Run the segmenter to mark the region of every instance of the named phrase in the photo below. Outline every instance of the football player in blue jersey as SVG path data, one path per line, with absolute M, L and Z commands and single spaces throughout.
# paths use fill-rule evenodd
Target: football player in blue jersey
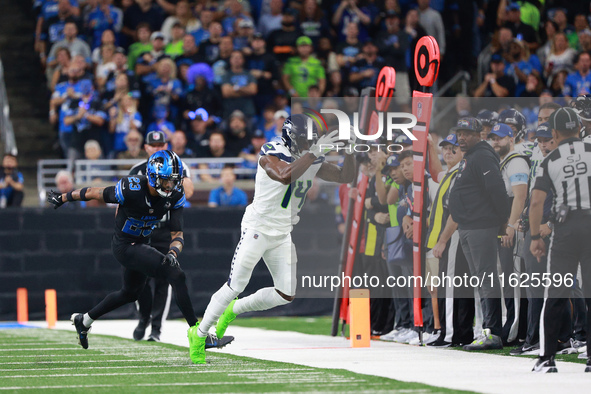
M 108 295 L 96 306 L 86 313 L 74 313 L 71 318 L 78 335 L 79 343 L 84 349 L 88 348 L 88 332 L 94 320 L 119 307 L 137 300 L 138 296 L 144 287 L 148 277 L 165 278 L 172 286 L 177 304 L 189 326 L 189 332 L 196 329 L 197 321 L 187 287 L 185 274 L 179 265 L 178 258 L 183 248 L 183 207 L 186 200 L 182 183 L 183 175 L 183 163 L 173 151 L 158 151 L 149 158 L 145 175 L 129 176 L 121 179 L 115 186 L 103 187 L 87 187 L 63 194 L 51 191 L 46 199 L 57 209 L 66 202 L 96 200 L 102 202 L 118 204 L 115 222 L 115 233 L 112 239 L 112 249 L 115 257 L 124 268 L 122 289 Z M 148 244 L 153 229 L 169 211 L 170 221 L 171 241 L 168 253 L 164 254 Z M 234 338 L 219 341 L 212 335 L 207 338 L 207 347 L 223 347 Z M 190 350 L 197 347 L 189 334 Z

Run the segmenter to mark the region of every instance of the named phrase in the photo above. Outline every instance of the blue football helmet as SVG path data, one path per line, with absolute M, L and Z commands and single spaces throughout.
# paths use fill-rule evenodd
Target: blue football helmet
M 515 140 L 516 142 L 524 138 L 526 130 L 526 119 L 522 113 L 513 108 L 503 110 L 498 117 L 498 123 L 503 123 L 515 126 Z
M 181 160 L 176 153 L 169 150 L 155 152 L 148 160 L 146 171 L 149 185 L 153 187 L 161 197 L 170 197 L 174 190 L 182 185 L 183 177 L 183 165 Z
M 484 109 L 479 112 L 476 117 L 479 119 L 484 126 L 490 126 L 490 127 L 494 126 L 497 122 L 499 115 L 497 112 Z
M 311 145 L 317 141 L 318 137 L 318 131 L 313 121 L 311 122 L 313 127 L 312 134 L 312 140 L 308 139 L 307 130 L 309 117 L 302 114 L 296 114 L 287 118 L 282 127 L 282 139 L 285 145 L 287 146 L 294 157 L 299 157 L 302 152 L 308 150 Z

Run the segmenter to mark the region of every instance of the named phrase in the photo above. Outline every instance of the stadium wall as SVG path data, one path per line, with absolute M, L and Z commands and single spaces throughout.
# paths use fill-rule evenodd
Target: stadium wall
M 36 209 L 0 210 L 0 320 L 16 320 L 16 288 L 23 287 L 28 288 L 29 304 L 29 316 L 32 321 L 45 319 L 44 290 L 52 288 L 57 291 L 59 319 L 68 319 L 71 313 L 86 311 L 97 303 L 109 292 L 119 289 L 122 283 L 122 268 L 112 255 L 110 246 L 113 233 L 114 210 L 102 208 L 72 210 L 64 209 Z M 240 235 L 240 225 L 243 209 L 197 208 L 185 209 L 185 248 L 180 261 L 187 274 L 189 290 L 198 316 L 203 313 L 211 296 L 227 279 L 234 250 Z M 335 225 L 328 226 L 332 231 L 326 232 L 326 223 L 334 223 L 334 211 L 325 207 L 313 209 L 312 214 L 304 215 L 294 235 L 300 262 L 315 258 L 319 254 L 336 262 L 339 250 Z M 332 299 L 297 299 L 292 304 L 266 313 L 286 315 L 319 315 L 331 313 Z M 260 263 L 256 268 L 245 294 L 251 293 L 264 286 L 272 286 L 272 281 L 264 264 Z M 108 314 L 105 318 L 136 318 L 135 306 L 131 304 Z M 180 311 L 172 301 L 170 317 L 181 317 Z

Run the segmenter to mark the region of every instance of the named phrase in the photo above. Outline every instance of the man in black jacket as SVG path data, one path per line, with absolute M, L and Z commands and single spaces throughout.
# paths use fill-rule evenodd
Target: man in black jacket
M 482 125 L 478 119 L 471 117 L 460 119 L 457 124 L 456 133 L 460 148 L 465 154 L 460 164 L 456 182 L 450 196 L 450 213 L 458 226 L 461 245 L 469 264 L 472 277 L 478 277 L 481 283 L 478 290 L 480 295 L 483 314 L 483 332 L 469 345 L 464 346 L 464 350 L 479 350 L 502 349 L 503 345 L 500 337 L 502 329 L 501 294 L 497 274 L 497 236 L 501 227 L 505 227 L 509 214 L 509 201 L 501 174 L 498 155 L 488 143 L 481 140 Z

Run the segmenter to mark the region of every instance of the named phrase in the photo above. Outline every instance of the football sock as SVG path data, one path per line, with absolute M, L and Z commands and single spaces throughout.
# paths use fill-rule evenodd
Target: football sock
M 88 328 L 89 328 L 94 321 L 89 315 L 90 314 L 86 313 L 83 316 L 83 325 Z
M 89 311 L 87 315 L 93 315 L 95 320 L 99 318 L 103 315 L 120 307 L 136 300 L 137 298 L 134 293 L 124 288 L 120 290 L 109 294 L 97 305 Z
M 247 297 L 237 300 L 233 309 L 234 313 L 238 315 L 246 312 L 267 310 L 277 306 L 288 304 L 291 302 L 286 300 L 272 287 L 268 287 L 259 290 L 255 293 Z
M 198 327 L 198 335 L 201 337 L 205 337 L 210 329 L 218 320 L 232 300 L 237 297 L 239 293 L 233 290 L 225 283 L 211 298 L 210 302 L 207 307 L 204 315 Z

